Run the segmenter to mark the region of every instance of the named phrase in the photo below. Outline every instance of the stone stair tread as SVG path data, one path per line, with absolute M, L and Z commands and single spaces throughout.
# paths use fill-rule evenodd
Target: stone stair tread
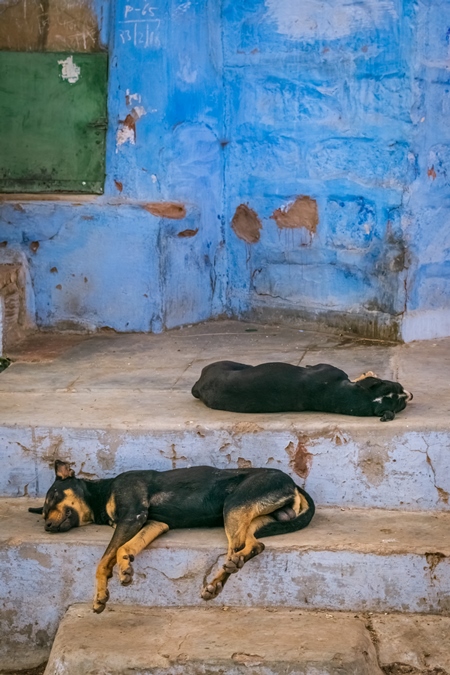
M 190 422 L 215 428 L 231 427 L 238 421 L 252 422 L 267 428 L 284 428 L 288 425 L 317 429 L 341 423 L 345 428 L 379 428 L 378 418 L 359 418 L 331 414 L 303 413 L 268 415 L 245 415 L 209 410 L 191 396 L 190 390 L 205 365 L 213 361 L 230 358 L 253 364 L 269 361 L 282 361 L 304 365 L 327 362 L 342 368 L 353 378 L 370 369 L 386 379 L 397 379 L 415 394 L 414 404 L 397 416 L 396 428 L 437 428 L 436 424 L 443 426 L 449 411 L 446 395 L 446 384 L 450 375 L 448 356 L 450 339 L 413 343 L 409 345 L 367 341 L 284 327 L 243 323 L 238 321 L 215 321 L 160 334 L 107 334 L 87 335 L 74 343 L 61 335 L 62 348 L 58 353 L 56 336 L 52 335 L 54 359 L 48 360 L 48 349 L 40 334 L 36 334 L 33 354 L 32 337 L 12 354 L 15 363 L 0 377 L 0 397 L 3 425 L 55 426 L 128 428 L 171 429 L 175 419 L 184 427 Z M 22 406 L 29 396 L 31 406 Z M 430 411 L 434 422 L 430 427 Z M 246 332 L 252 326 L 256 332 Z M 158 414 L 148 414 L 153 408 Z M 30 363 L 30 350 L 34 358 Z
M 415 512 L 380 509 L 359 509 L 336 507 L 319 507 L 309 526 L 303 530 L 284 535 L 266 538 L 266 545 L 275 550 L 350 551 L 383 555 L 410 553 L 417 555 L 429 555 L 437 553 L 450 557 L 450 512 Z M 112 535 L 112 529 L 108 526 L 89 525 L 61 534 L 49 534 L 44 531 L 43 517 L 27 512 L 28 506 L 42 506 L 43 499 L 15 498 L 0 498 L 0 516 L 2 524 L 0 532 L 0 544 L 32 542 L 58 547 L 70 545 L 89 544 L 106 546 Z M 226 549 L 226 538 L 222 528 L 172 530 L 154 541 L 149 548 L 176 549 Z
M 410 673 L 450 673 L 450 618 L 445 616 L 400 614 L 360 614 L 340 612 L 319 612 L 282 608 L 239 608 L 226 606 L 222 608 L 153 608 L 112 605 L 100 616 L 94 614 L 88 605 L 78 604 L 69 608 L 59 627 L 45 675 L 92 675 L 100 671 L 109 675 L 124 675 L 132 672 L 136 675 L 218 673 L 304 674 L 308 673 L 372 675 Z
M 380 509 L 361 509 L 319 508 L 310 526 L 299 532 L 265 539 L 266 550 L 229 579 L 221 595 L 210 603 L 211 608 L 226 605 L 245 607 L 289 607 L 299 609 L 388 612 L 396 611 L 437 613 L 450 611 L 450 514 L 444 513 L 387 511 Z M 48 649 L 67 606 L 80 602 L 90 602 L 93 595 L 95 570 L 113 531 L 107 526 L 88 525 L 62 534 L 45 534 L 42 518 L 27 512 L 27 506 L 43 503 L 35 499 L 0 499 L 0 563 L 2 570 L 0 589 L 0 620 L 4 620 L 0 654 L 0 663 L 14 664 L 16 650 Z M 209 578 L 225 559 L 226 539 L 222 528 L 188 530 L 175 530 L 162 536 L 135 559 L 133 585 L 126 587 L 119 586 L 116 573 L 110 583 L 111 603 L 126 604 L 134 603 L 149 607 L 166 606 L 209 606 L 199 597 L 205 578 Z
M 282 609 L 274 611 L 247 608 L 211 609 L 176 608 L 170 609 L 115 606 L 98 618 L 85 604 L 70 607 L 59 628 L 45 675 L 93 675 L 101 663 L 102 672 L 110 675 L 167 673 L 193 675 L 199 673 L 286 673 L 309 673 L 374 675 L 381 672 L 377 664 L 376 652 L 363 620 L 347 616 L 327 619 L 324 615 L 310 614 Z
M 58 458 L 73 462 L 75 469 L 92 478 L 108 477 L 130 469 L 168 469 L 209 463 L 220 468 L 243 466 L 270 466 L 286 471 L 309 490 L 319 505 L 450 511 L 449 399 L 446 385 L 450 376 L 450 339 L 404 345 L 372 343 L 305 331 L 254 325 L 255 332 L 246 332 L 251 325 L 226 320 L 155 335 L 89 335 L 75 341 L 61 337 L 60 351 L 55 335 L 48 347 L 39 334 L 15 354 L 16 361 L 0 376 L 0 405 L 2 412 L 2 442 L 0 446 L 0 496 L 44 495 L 53 480 L 52 460 Z M 266 415 L 247 415 L 211 410 L 189 394 L 204 364 L 229 357 L 249 363 L 278 360 L 305 365 L 327 361 L 345 369 L 352 377 L 370 368 L 383 377 L 398 379 L 414 393 L 414 401 L 392 422 L 382 424 L 378 419 L 306 412 Z

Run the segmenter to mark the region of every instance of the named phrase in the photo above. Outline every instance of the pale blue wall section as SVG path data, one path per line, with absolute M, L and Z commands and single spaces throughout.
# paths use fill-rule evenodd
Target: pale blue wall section
M 416 338 L 450 334 L 450 2 L 446 0 L 245 0 L 158 0 L 154 2 L 93 0 L 103 42 L 110 52 L 109 120 L 105 195 L 87 204 L 24 202 L 0 206 L 0 240 L 26 254 L 33 286 L 38 325 L 53 326 L 66 322 L 93 327 L 110 326 L 118 330 L 159 330 L 227 313 L 231 315 L 296 320 L 311 319 L 377 336 Z M 232 222 L 237 206 L 249 206 L 263 227 L 249 244 Z M 144 207 L 149 202 L 180 202 L 187 212 L 181 220 L 152 216 Z M 305 195 L 294 218 L 283 212 Z
M 109 2 L 94 0 L 102 41 L 108 44 L 110 57 L 107 153 L 107 173 L 104 196 L 87 203 L 23 201 L 0 205 L 0 239 L 10 248 L 20 248 L 27 256 L 35 299 L 38 326 L 109 326 L 117 330 L 152 331 L 210 318 L 223 311 L 225 295 L 223 249 L 221 112 L 222 108 L 221 59 L 219 7 L 211 9 L 206 0 L 187 2 L 165 0 L 149 3 L 142 0 Z M 144 207 L 149 202 L 170 202 L 183 203 L 187 214 L 182 220 L 152 216 Z
M 113 208 L 103 205 L 79 204 L 24 204 L 19 212 L 11 205 L 3 207 L 3 215 L 6 220 L 0 227 L 0 238 L 8 242 L 8 248 L 19 248 L 26 254 L 36 301 L 36 322 L 41 326 L 78 327 L 92 328 L 106 326 L 119 330 L 145 331 L 161 329 L 163 322 L 160 282 L 159 220 L 139 207 L 122 206 Z
M 446 0 L 430 0 L 418 3 L 417 18 L 417 41 L 415 67 L 416 119 L 415 141 L 419 150 L 419 173 L 405 202 L 403 219 L 411 261 L 409 276 L 407 310 L 403 323 L 403 336 L 407 341 L 418 337 L 429 338 L 450 335 L 450 105 L 450 3 Z
M 396 1 L 330 2 L 279 0 L 254 0 L 243 5 L 224 0 L 224 68 L 227 93 L 226 132 L 230 142 L 227 148 L 226 199 L 228 223 L 238 205 L 244 202 L 257 212 L 262 222 L 261 240 L 253 245 L 243 242 L 230 230 L 228 239 L 231 255 L 231 287 L 239 290 L 229 296 L 234 311 L 251 315 L 257 307 L 269 316 L 274 307 L 314 318 L 324 311 L 332 322 L 356 313 L 367 321 L 395 326 L 400 323 L 405 307 L 405 235 L 400 222 L 405 193 L 416 178 L 418 159 L 414 138 L 416 121 L 412 116 L 416 100 L 412 67 L 416 24 L 413 3 Z M 300 229 L 280 229 L 271 217 L 275 209 L 284 208 L 299 195 L 307 195 L 317 202 L 319 222 L 315 233 Z

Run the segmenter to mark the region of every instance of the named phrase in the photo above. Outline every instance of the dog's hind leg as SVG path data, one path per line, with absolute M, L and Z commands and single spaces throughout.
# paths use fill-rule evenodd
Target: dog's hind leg
M 253 534 L 251 526 L 256 519 L 261 518 L 259 504 L 253 504 L 230 510 L 225 516 L 225 530 L 228 541 L 228 550 L 227 559 L 224 564 L 224 569 L 230 573 L 236 573 L 238 569 L 242 568 L 246 561 L 260 553 L 264 550 L 264 544 L 257 541 Z
M 371 377 L 375 378 L 379 377 L 376 374 L 371 371 L 369 371 L 367 372 L 362 374 L 356 378 L 352 380 L 349 380 L 353 383 L 355 383 L 367 378 Z
M 156 538 L 169 530 L 168 525 L 162 522 L 149 520 L 144 526 L 134 537 L 119 548 L 117 552 L 117 562 L 119 569 L 119 580 L 122 585 L 128 585 L 132 583 L 133 571 L 132 563 L 135 557 L 151 543 Z
M 272 522 L 272 518 L 268 516 L 258 516 L 251 521 L 246 533 L 244 546 L 240 549 L 238 557 L 234 552 L 233 546 L 236 542 L 234 536 L 229 536 L 227 531 L 229 542 L 227 558 L 223 566 L 209 583 L 206 583 L 201 593 L 201 597 L 205 600 L 209 600 L 215 598 L 222 591 L 225 584 L 231 575 L 243 567 L 244 564 L 264 550 L 264 544 L 255 538 L 254 533 L 267 523 Z
M 223 566 L 210 583 L 206 583 L 202 591 L 202 598 L 208 600 L 218 595 L 231 574 L 237 572 L 249 560 L 264 551 L 264 544 L 256 539 L 254 533 L 269 522 L 273 522 L 273 517 L 268 515 L 295 504 L 298 498 L 295 485 L 289 477 L 281 472 L 275 471 L 269 476 L 258 474 L 249 477 L 225 499 L 223 511 L 225 532 L 228 540 L 228 549 L 227 558 Z

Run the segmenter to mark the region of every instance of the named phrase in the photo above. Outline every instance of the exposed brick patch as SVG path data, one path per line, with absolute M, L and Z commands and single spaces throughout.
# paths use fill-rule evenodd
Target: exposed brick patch
M 290 229 L 305 228 L 311 233 L 315 233 L 319 222 L 317 202 L 308 196 L 298 196 L 294 202 L 286 207 L 275 210 L 270 218 L 275 220 L 279 229 Z
M 290 466 L 297 475 L 304 479 L 308 477 L 312 466 L 313 456 L 308 450 L 305 444 L 305 438 L 299 439 L 297 444 L 291 441 L 288 445 L 286 449 L 287 452 L 290 457 Z
M 237 207 L 231 223 L 232 229 L 239 238 L 247 243 L 252 244 L 257 243 L 260 239 L 260 231 L 262 228 L 261 222 L 256 212 L 245 204 L 242 204 Z
M 154 216 L 172 219 L 183 219 L 186 215 L 186 209 L 183 203 L 169 202 L 151 202 L 143 205 L 143 208 Z

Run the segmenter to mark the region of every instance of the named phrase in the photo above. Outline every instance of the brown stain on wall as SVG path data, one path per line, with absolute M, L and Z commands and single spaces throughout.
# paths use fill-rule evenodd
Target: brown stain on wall
M 133 134 L 134 142 L 136 139 L 136 122 L 139 118 L 139 116 L 134 110 L 126 116 L 125 120 L 119 120 L 119 122 L 122 126 L 122 128 L 127 128 L 131 130 Z
M 426 552 L 425 557 L 430 569 L 431 574 L 434 574 L 436 568 L 440 562 L 446 559 L 446 555 L 441 552 Z
M 256 433 L 260 432 L 262 429 L 257 423 L 253 422 L 248 422 L 242 421 L 237 423 L 232 426 L 231 432 L 233 436 L 243 434 Z
M 449 502 L 450 495 L 447 491 L 442 488 L 438 487 L 436 487 L 438 494 L 439 500 L 446 504 L 450 503 Z
M 99 50 L 99 30 L 91 0 L 7 0 L 2 7 L 0 26 L 0 50 L 29 51 L 62 51 L 91 52 Z
M 4 305 L 4 333 L 3 337 L 5 350 L 8 350 L 17 344 L 25 336 L 30 325 L 27 313 L 25 287 L 26 287 L 25 272 L 22 265 L 14 264 L 0 264 L 0 295 L 3 299 Z
M 238 467 L 241 468 L 252 468 L 252 462 L 249 460 L 239 457 L 237 461 Z
M 283 229 L 292 229 L 305 228 L 312 234 L 316 232 L 319 221 L 318 215 L 317 202 L 308 196 L 299 196 L 293 203 L 286 207 L 275 210 L 270 217 L 276 221 L 278 228 Z
M 297 444 L 291 441 L 286 448 L 286 451 L 290 457 L 290 466 L 297 475 L 304 479 L 308 477 L 312 466 L 313 456 L 308 450 L 305 444 L 306 438 L 298 438 Z
M 93 10 L 91 0 L 48 0 L 49 5 L 48 18 L 48 35 L 46 47 L 49 51 L 63 51 L 72 50 L 80 52 L 91 52 L 99 50 L 99 30 L 95 14 Z
M 151 202 L 143 205 L 143 208 L 154 216 L 172 219 L 183 219 L 186 215 L 186 209 L 184 204 L 173 202 Z M 186 235 L 190 237 L 195 235 Z
M 257 243 L 260 239 L 260 230 L 263 228 L 256 212 L 245 204 L 242 204 L 237 207 L 231 223 L 232 229 L 239 238 L 249 244 Z
M 386 472 L 386 465 L 389 461 L 389 454 L 387 446 L 370 440 L 363 444 L 358 453 L 358 466 L 364 477 L 370 485 L 378 487 L 382 483 L 385 478 Z
M 178 237 L 183 238 L 189 238 L 193 237 L 198 233 L 199 229 L 197 228 L 195 229 L 187 229 L 182 231 L 177 234 Z

